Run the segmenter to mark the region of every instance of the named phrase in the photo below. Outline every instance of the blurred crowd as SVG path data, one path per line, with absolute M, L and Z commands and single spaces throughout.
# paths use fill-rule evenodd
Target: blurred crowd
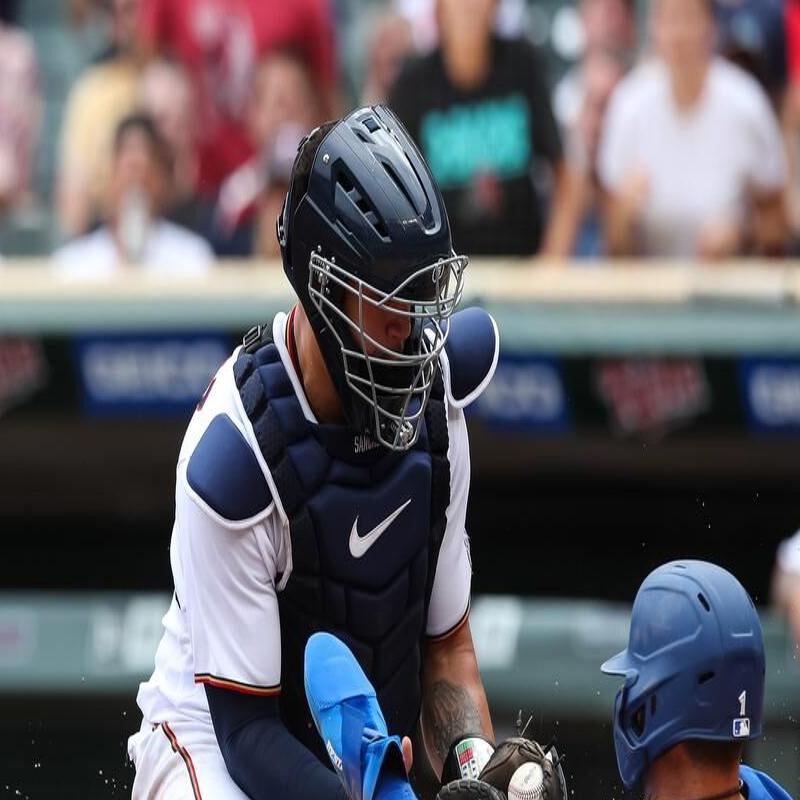
M 0 0 L 0 229 L 38 205 L 53 210 L 55 264 L 66 275 L 104 276 L 132 264 L 192 275 L 209 268 L 217 257 L 275 257 L 275 224 L 299 140 L 316 125 L 358 104 L 387 103 L 398 113 L 423 152 L 443 191 L 458 251 L 468 254 L 569 258 L 648 257 L 715 261 L 745 255 L 776 257 L 797 254 L 800 235 L 800 0 L 233 0 Z M 47 124 L 43 55 L 25 9 L 50 2 L 62 5 L 64 35 L 85 65 L 70 86 L 55 127 Z M 55 153 L 52 181 L 38 181 L 36 163 L 50 142 Z

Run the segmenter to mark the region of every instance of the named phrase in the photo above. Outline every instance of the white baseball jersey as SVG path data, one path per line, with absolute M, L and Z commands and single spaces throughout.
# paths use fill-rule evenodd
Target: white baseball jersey
M 268 471 L 249 420 L 243 408 L 233 374 L 238 348 L 219 370 L 187 429 L 177 464 L 175 521 L 169 550 L 176 594 L 163 620 L 164 632 L 155 657 L 155 670 L 150 680 L 140 685 L 137 700 L 144 717 L 143 730 L 154 725 L 195 719 L 205 730 L 212 726 L 203 683 L 259 695 L 278 694 L 281 681 L 281 636 L 277 594 L 285 586 L 293 567 L 288 523 L 274 500 L 253 518 L 233 523 L 222 518 L 199 497 L 187 482 L 186 470 L 190 457 L 209 424 L 219 414 L 227 414 L 250 445 L 269 482 Z M 449 457 L 451 472 L 447 525 L 436 568 L 426 627 L 428 636 L 441 637 L 456 629 L 466 618 L 469 606 L 471 569 L 465 523 L 470 473 L 469 448 L 463 411 L 449 403 L 448 407 Z M 273 322 L 273 337 L 280 356 L 308 421 L 316 422 L 286 347 L 287 314 L 279 314 Z M 353 520 L 344 518 L 341 525 L 351 527 Z M 391 524 L 380 535 L 392 536 Z M 135 761 L 135 746 L 129 746 Z

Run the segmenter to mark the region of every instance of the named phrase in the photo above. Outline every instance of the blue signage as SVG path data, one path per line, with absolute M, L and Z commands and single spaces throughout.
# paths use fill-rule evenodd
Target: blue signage
M 792 358 L 749 358 L 741 360 L 739 371 L 745 409 L 752 428 L 762 432 L 800 432 L 800 359 Z
M 84 409 L 90 414 L 104 416 L 125 415 L 171 416 L 184 414 L 194 408 L 212 377 L 232 351 L 228 337 L 215 334 L 157 334 L 113 335 L 105 334 L 79 337 L 74 342 L 74 353 Z
M 558 359 L 548 357 L 533 357 L 501 354 L 494 377 L 484 392 L 473 406 L 472 412 L 491 426 L 543 432 L 561 433 L 569 429 L 571 421 L 565 388 Z

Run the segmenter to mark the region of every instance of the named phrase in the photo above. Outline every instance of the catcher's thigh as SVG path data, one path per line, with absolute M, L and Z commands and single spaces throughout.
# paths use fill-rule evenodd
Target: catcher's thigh
M 156 725 L 144 722 L 140 731 L 129 739 L 128 752 L 137 770 L 132 791 L 132 800 L 247 800 L 246 796 L 238 787 L 228 773 L 212 727 L 203 725 L 194 720 L 177 720 Z

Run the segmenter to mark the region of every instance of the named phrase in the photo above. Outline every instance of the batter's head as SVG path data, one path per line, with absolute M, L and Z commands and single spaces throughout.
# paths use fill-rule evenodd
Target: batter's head
M 684 740 L 744 741 L 761 735 L 765 661 L 760 621 L 751 598 L 736 578 L 723 568 L 704 561 L 673 561 L 656 569 L 643 581 L 633 605 L 628 647 L 601 666 L 604 673 L 625 677 L 624 684 L 616 695 L 613 724 L 619 774 L 628 789 L 636 785 L 655 758 Z
M 453 253 L 449 224 L 442 197 L 425 162 L 404 127 L 387 107 L 361 108 L 340 120 L 317 129 L 301 144 L 293 170 L 291 184 L 278 225 L 284 269 L 307 314 L 329 372 L 340 397 L 347 423 L 358 433 L 368 433 L 388 448 L 404 451 L 416 441 L 441 352 L 449 331 L 449 319 L 461 296 L 466 259 Z M 364 324 L 365 308 L 398 315 L 410 332 L 400 349 L 391 349 L 371 336 Z

